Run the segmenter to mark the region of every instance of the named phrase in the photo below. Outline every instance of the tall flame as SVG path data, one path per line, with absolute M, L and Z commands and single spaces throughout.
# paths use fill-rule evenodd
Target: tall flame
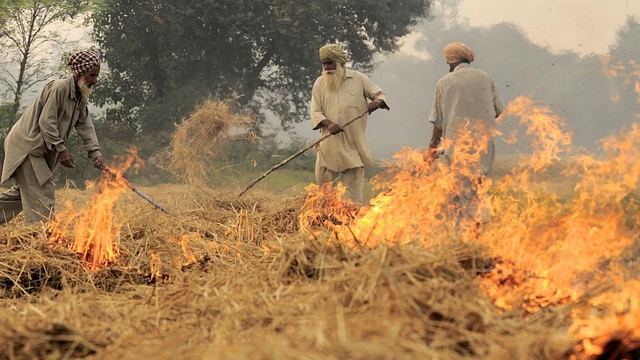
M 599 157 L 571 147 L 571 134 L 566 131 L 564 121 L 549 109 L 525 97 L 519 97 L 510 103 L 501 120 L 516 118 L 526 130 L 523 136 L 531 141 L 532 153 L 520 156 L 518 163 L 507 175 L 473 182 L 472 187 L 478 194 L 477 213 L 490 210 L 491 221 L 481 226 L 479 232 L 471 231 L 478 222 L 478 217 L 460 217 L 460 206 L 457 202 L 465 188 L 458 185 L 460 176 L 472 178 L 467 169 L 476 159 L 481 147 L 470 146 L 447 166 L 438 162 L 431 165 L 425 163 L 421 152 L 406 148 L 397 154 L 388 171 L 373 180 L 374 184 L 386 190 L 371 200 L 371 206 L 352 214 L 352 220 L 331 226 L 337 238 L 355 246 L 417 243 L 427 247 L 454 241 L 472 241 L 485 245 L 493 261 L 493 271 L 480 279 L 487 295 L 491 296 L 497 306 L 507 309 L 519 307 L 533 313 L 549 306 L 580 302 L 596 284 L 610 284 L 604 294 L 590 301 L 593 306 L 608 306 L 610 311 L 595 318 L 587 312 L 575 312 L 576 321 L 571 333 L 583 340 L 582 352 L 593 355 L 602 348 L 601 340 L 616 326 L 616 333 L 625 335 L 628 342 L 638 341 L 638 291 L 638 283 L 625 279 L 619 258 L 638 236 L 639 221 L 635 226 L 629 226 L 629 221 L 639 217 L 624 204 L 630 197 L 640 203 L 640 195 L 634 197 L 640 175 L 640 127 L 637 123 L 615 136 L 610 136 L 601 142 L 602 153 Z M 313 207 L 313 200 L 308 200 L 300 220 L 312 218 L 320 213 L 341 213 L 340 205 L 332 205 L 333 209 Z M 546 179 L 549 175 L 573 185 L 572 189 L 556 195 Z M 477 133 L 467 124 L 460 143 L 472 144 Z M 511 142 L 518 134 L 510 134 L 505 140 Z M 308 199 L 318 198 L 312 192 Z
M 86 204 L 86 208 L 81 210 L 76 209 L 69 201 L 65 211 L 59 213 L 48 225 L 50 236 L 50 241 L 67 245 L 70 249 L 79 255 L 89 269 L 96 269 L 116 262 L 120 254 L 119 243 L 120 230 L 123 221 L 114 210 L 119 197 L 128 190 L 127 184 L 123 181 L 122 174 L 130 168 L 135 161 L 138 167 L 141 162 L 134 148 L 127 150 L 128 155 L 121 158 L 121 163 L 114 172 L 115 176 L 105 173 L 98 182 L 92 182 L 87 185 L 87 190 L 95 189 L 96 193 Z

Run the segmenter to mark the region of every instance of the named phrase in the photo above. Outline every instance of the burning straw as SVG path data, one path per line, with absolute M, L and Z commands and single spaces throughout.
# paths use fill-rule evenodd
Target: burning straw
M 518 118 L 532 144 L 533 153 L 521 155 L 516 167 L 506 175 L 471 183 L 479 193 L 480 207 L 486 203 L 493 217 L 475 233 L 466 231 L 478 218 L 460 219 L 457 206 L 461 188 L 455 185 L 467 159 L 453 159 L 450 167 L 439 163 L 429 167 L 422 161 L 422 154 L 409 148 L 398 153 L 385 182 L 386 190 L 371 200 L 371 205 L 344 217 L 345 207 L 339 202 L 332 202 L 329 207 L 313 205 L 327 197 L 310 188 L 302 219 L 339 218 L 328 225 L 336 239 L 355 247 L 376 248 L 382 245 L 417 245 L 427 248 L 450 246 L 457 241 L 486 246 L 491 270 L 479 277 L 482 288 L 498 308 L 530 314 L 545 314 L 548 310 L 581 308 L 573 313 L 576 323 L 572 330 L 577 339 L 585 339 L 581 347 L 584 354 L 595 355 L 610 354 L 610 347 L 622 343 L 621 354 L 638 351 L 637 318 L 638 304 L 637 285 L 625 272 L 637 273 L 621 255 L 638 242 L 637 209 L 634 204 L 640 181 L 640 125 L 635 124 L 616 135 L 603 140 L 602 153 L 596 156 L 571 149 L 571 138 L 559 116 L 528 98 L 520 97 L 510 103 L 506 113 Z M 556 177 L 573 179 L 572 190 L 561 198 L 547 189 L 545 174 L 554 165 L 564 166 L 564 171 Z M 460 156 L 473 156 L 473 152 L 457 151 Z M 473 137 L 465 137 L 463 143 L 473 143 Z M 601 291 L 602 284 L 608 284 L 606 291 Z M 595 316 L 592 309 L 599 309 Z
M 53 358 L 95 356 L 106 359 L 170 358 L 308 358 L 312 359 L 369 358 L 524 359 L 565 359 L 576 343 L 566 333 L 567 322 L 552 323 L 549 319 L 528 323 L 516 312 L 496 312 L 490 300 L 483 296 L 475 281 L 476 274 L 484 269 L 484 250 L 480 247 L 459 243 L 451 246 L 426 249 L 418 246 L 353 249 L 321 232 L 313 241 L 293 228 L 281 227 L 283 216 L 293 221 L 298 214 L 288 209 L 298 205 L 296 198 L 284 207 L 273 197 L 256 196 L 254 202 L 238 202 L 233 194 L 218 193 L 214 198 L 182 198 L 174 206 L 182 216 L 179 225 L 167 226 L 166 217 L 159 217 L 141 207 L 127 210 L 123 215 L 130 229 L 122 234 L 122 256 L 115 267 L 92 273 L 72 257 L 68 258 L 74 270 L 60 275 L 60 288 L 46 290 L 43 283 L 27 303 L 3 297 L 0 302 L 7 310 L 0 314 L 0 354 L 12 354 L 14 358 Z M 185 192 L 186 188 L 174 186 L 155 190 L 166 199 Z M 0 245 L 0 263 L 20 268 L 5 249 Z M 236 226 L 251 227 L 255 238 L 237 237 Z M 236 212 L 248 212 L 253 222 L 237 221 Z M 34 253 L 27 247 L 12 249 L 27 258 Z M 192 217 L 193 212 L 201 212 L 206 221 Z M 45 254 L 46 259 L 55 259 L 56 254 Z M 113 286 L 101 286 L 107 279 Z
M 67 202 L 67 208 L 55 216 L 47 226 L 50 240 L 55 243 L 63 244 L 79 255 L 88 267 L 94 269 L 115 263 L 120 255 L 119 250 L 120 229 L 123 223 L 115 210 L 116 204 L 121 196 L 129 190 L 128 183 L 119 180 L 126 171 L 135 164 L 136 170 L 143 161 L 138 157 L 135 148 L 130 148 L 127 156 L 118 157 L 122 160 L 112 174 L 104 175 L 98 182 L 90 182 L 87 187 L 88 192 L 94 192 L 94 196 L 86 203 L 86 209 L 76 209 L 71 201 Z
M 185 185 L 162 185 L 148 191 L 175 210 L 176 217 L 157 216 L 155 209 L 121 194 L 117 203 L 119 258 L 113 263 L 91 271 L 69 249 L 52 247 L 41 230 L 24 229 L 12 222 L 0 228 L 0 268 L 5 279 L 0 300 L 0 354 L 11 359 L 93 357 L 104 359 L 156 358 L 315 359 L 427 358 L 434 359 L 621 359 L 637 357 L 639 306 L 638 225 L 620 199 L 635 189 L 638 174 L 636 144 L 640 143 L 640 127 L 607 141 L 604 157 L 571 159 L 581 170 L 571 193 L 560 199 L 539 183 L 541 173 L 558 161 L 558 153 L 565 150 L 567 137 L 557 117 L 540 118 L 550 113 L 540 107 L 531 112 L 510 108 L 545 136 L 532 132 L 542 148 L 505 175 L 480 184 L 490 199 L 493 219 L 476 238 L 460 236 L 455 223 L 446 218 L 448 194 L 455 190 L 452 174 L 440 166 L 426 167 L 419 152 L 408 149 L 399 154 L 386 191 L 376 196 L 371 206 L 355 211 L 336 197 L 328 197 L 314 186 L 306 200 L 256 192 L 256 196 L 241 200 L 229 192 L 209 190 L 202 192 Z M 521 98 L 518 105 L 537 106 Z
M 145 190 L 177 211 L 177 219 L 159 215 L 146 204 L 121 195 L 118 207 L 123 226 L 120 232 L 120 257 L 115 264 L 91 272 L 69 251 L 51 249 L 43 234 L 20 229 L 14 223 L 0 229 L 0 236 L 8 242 L 0 242 L 0 263 L 5 274 L 16 282 L 8 284 L 0 303 L 6 310 L 0 316 L 0 352 L 16 359 L 82 357 L 91 355 L 105 359 L 227 358 L 244 359 L 264 358 L 355 359 L 381 358 L 502 359 L 567 359 L 576 354 L 577 340 L 569 335 L 572 308 L 550 308 L 543 315 L 527 320 L 520 309 L 499 309 L 485 293 L 476 278 L 493 270 L 490 247 L 451 239 L 445 244 L 426 247 L 419 243 L 398 246 L 381 244 L 371 249 L 343 242 L 326 229 L 299 232 L 296 221 L 301 215 L 299 199 L 259 193 L 250 199 L 238 200 L 234 193 L 210 190 L 205 196 L 185 185 L 164 185 Z M 80 191 L 67 190 L 63 197 L 81 201 Z M 44 280 L 30 283 L 23 268 L 28 267 L 32 278 Z M 591 336 L 583 325 L 575 331 Z M 591 345 L 603 343 L 598 338 Z
M 190 117 L 177 124 L 171 145 L 172 149 L 172 160 L 169 169 L 184 179 L 187 183 L 196 184 L 202 184 L 224 155 L 224 145 L 234 138 L 233 132 L 239 130 L 246 130 L 253 122 L 253 117 L 234 113 L 230 102 L 217 100 L 207 99 L 202 105 L 198 106 Z M 254 135 L 248 134 L 250 139 Z

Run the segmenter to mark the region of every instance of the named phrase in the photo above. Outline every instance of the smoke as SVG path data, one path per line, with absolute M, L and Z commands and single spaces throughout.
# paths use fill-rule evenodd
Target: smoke
M 417 148 L 427 146 L 432 130 L 428 117 L 437 81 L 449 71 L 442 54 L 445 44 L 455 41 L 463 42 L 473 49 L 477 57 L 472 65 L 488 72 L 492 77 L 503 99 L 507 103 L 521 95 L 527 96 L 547 106 L 566 121 L 568 132 L 572 133 L 574 145 L 594 151 L 598 148 L 599 140 L 635 122 L 640 109 L 633 83 L 625 83 L 625 79 L 606 76 L 600 54 L 583 56 L 568 51 L 559 53 L 531 42 L 517 26 L 503 23 L 490 27 L 474 27 L 458 20 L 458 1 L 434 3 L 432 19 L 418 24 L 402 51 L 377 57 L 378 63 L 370 76 L 388 95 L 391 112 L 374 112 L 370 118 L 367 137 L 377 159 L 387 159 L 406 146 Z M 630 17 L 626 25 L 618 31 L 616 43 L 610 49 L 611 56 L 617 61 L 625 62 L 637 58 L 638 48 L 634 44 L 640 43 L 640 28 L 636 19 Z M 524 140 L 511 145 L 497 139 L 496 144 L 498 157 L 529 150 Z M 318 137 L 307 121 L 294 128 L 298 134 L 313 138 Z M 518 125 L 512 121 L 498 130 L 507 135 Z

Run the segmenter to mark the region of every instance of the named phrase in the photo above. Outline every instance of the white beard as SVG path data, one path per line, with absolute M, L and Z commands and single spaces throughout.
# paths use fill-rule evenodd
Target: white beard
M 92 88 L 88 86 L 85 80 L 81 77 L 78 81 L 78 86 L 82 95 L 87 98 L 92 94 Z
M 322 74 L 324 85 L 325 91 L 330 92 L 337 92 L 343 80 L 345 71 L 343 67 L 338 66 L 336 70 L 324 70 Z

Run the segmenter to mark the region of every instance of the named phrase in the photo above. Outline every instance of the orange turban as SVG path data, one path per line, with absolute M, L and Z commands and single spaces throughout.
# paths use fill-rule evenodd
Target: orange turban
M 462 43 L 458 42 L 453 42 L 444 47 L 444 54 L 447 62 L 450 63 L 458 62 L 466 60 L 470 62 L 474 61 L 475 54 L 472 50 Z

